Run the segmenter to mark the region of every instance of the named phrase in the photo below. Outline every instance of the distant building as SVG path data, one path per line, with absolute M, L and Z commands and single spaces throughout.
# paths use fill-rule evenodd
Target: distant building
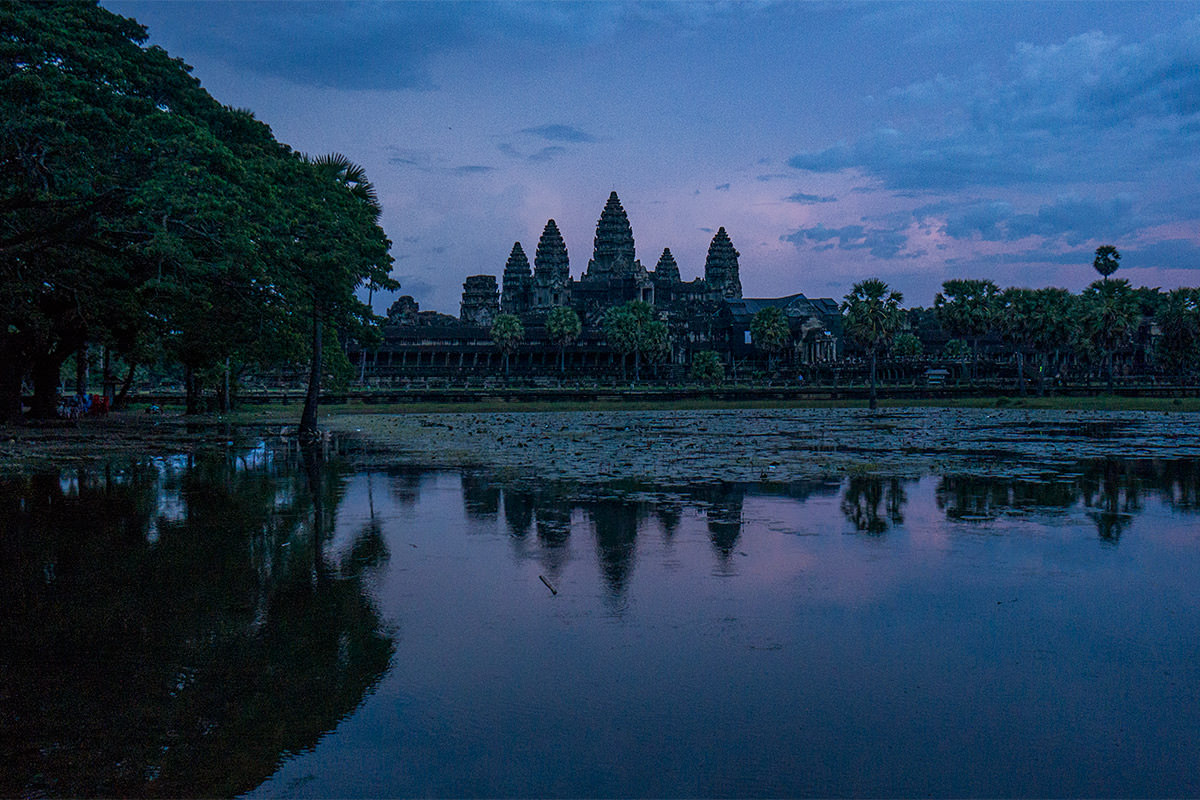
M 400 298 L 390 311 L 383 344 L 366 357 L 378 377 L 497 371 L 501 361 L 488 331 L 498 312 L 519 316 L 527 330 L 524 343 L 511 360 L 512 374 L 559 373 L 558 347 L 549 341 L 545 328 L 546 315 L 555 307 L 568 306 L 576 311 L 585 325 L 579 340 L 566 348 L 567 368 L 575 374 L 619 369 L 619 359 L 604 340 L 601 324 L 606 310 L 636 299 L 652 305 L 667 324 L 673 345 L 669 361 L 677 372 L 689 363 L 693 351 L 716 350 L 728 361 L 760 358 L 748 335 L 754 312 L 769 306 L 782 307 L 792 330 L 793 347 L 785 354 L 785 362 L 798 365 L 834 360 L 840 350 L 841 318 L 837 303 L 829 298 L 811 299 L 799 293 L 780 298 L 743 298 L 738 253 L 723 226 L 712 238 L 704 266 L 704 277 L 684 283 L 670 248 L 663 250 L 653 271 L 646 270 L 636 256 L 632 227 L 615 191 L 611 193 L 597 222 L 592 256 L 578 281 L 571 276 L 567 247 L 554 219 L 548 219 L 537 245 L 532 268 L 521 242 L 514 242 L 498 284 L 494 275 L 473 275 L 464 281 L 459 318 L 419 310 L 411 297 Z

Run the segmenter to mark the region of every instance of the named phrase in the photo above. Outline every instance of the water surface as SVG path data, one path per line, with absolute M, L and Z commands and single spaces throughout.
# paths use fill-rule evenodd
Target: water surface
M 1200 598 L 1200 462 L 1104 459 L 1024 478 L 932 474 L 906 479 L 858 475 L 789 482 L 655 484 L 544 482 L 529 473 L 405 468 L 357 470 L 335 453 L 322 460 L 277 443 L 186 457 L 115 463 L 102 470 L 34 474 L 0 484 L 0 761 L 0 795 L 492 796 L 1195 795 L 1200 792 Z

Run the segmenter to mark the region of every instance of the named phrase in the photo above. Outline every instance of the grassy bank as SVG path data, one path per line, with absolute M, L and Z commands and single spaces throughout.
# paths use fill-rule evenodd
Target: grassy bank
M 767 409 L 791 409 L 866 408 L 866 402 L 859 400 L 739 400 L 691 399 L 672 401 L 632 399 L 587 402 L 565 401 L 518 401 L 486 400 L 462 403 L 416 402 L 381 404 L 357 402 L 322 405 L 321 415 L 368 414 L 615 411 Z M 1100 395 L 1091 397 L 974 397 L 916 400 L 912 399 L 880 400 L 880 408 L 996 408 L 1099 411 L 1145 411 L 1200 412 L 1200 398 L 1164 398 Z M 244 406 L 223 418 L 235 422 L 292 422 L 299 419 L 301 405 L 290 404 Z

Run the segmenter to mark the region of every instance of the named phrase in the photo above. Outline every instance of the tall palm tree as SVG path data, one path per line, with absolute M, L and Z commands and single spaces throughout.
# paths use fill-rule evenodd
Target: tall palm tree
M 1107 390 L 1113 392 L 1113 363 L 1116 350 L 1128 341 L 1135 330 L 1140 319 L 1140 312 L 1135 293 L 1127 280 L 1110 280 L 1106 279 L 1094 282 L 1085 289 L 1082 295 L 1084 313 L 1082 320 L 1084 336 L 1103 353 Z
M 304 162 L 315 168 L 317 173 L 331 183 L 343 187 L 356 199 L 369 214 L 372 222 L 378 223 L 382 213 L 375 187 L 366 177 L 364 168 L 352 162 L 343 154 L 334 153 L 311 158 L 306 155 L 301 157 Z M 314 295 L 312 309 L 312 357 L 308 387 L 299 427 L 300 434 L 312 435 L 317 429 L 317 415 L 322 371 L 324 314 L 320 300 Z M 367 281 L 372 292 L 376 285 L 376 281 Z
M 869 406 L 872 410 L 877 408 L 876 367 L 878 354 L 891 340 L 902 324 L 903 317 L 900 305 L 904 296 L 879 279 L 873 278 L 855 284 L 840 307 L 844 317 L 844 330 L 847 335 L 862 345 L 868 353 L 870 365 L 870 383 Z

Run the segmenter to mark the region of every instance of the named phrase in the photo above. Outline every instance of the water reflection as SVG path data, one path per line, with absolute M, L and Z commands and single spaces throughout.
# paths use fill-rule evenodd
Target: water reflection
M 1153 495 L 1167 506 L 1182 512 L 1200 510 L 1200 471 L 1194 460 L 1122 460 L 1109 458 L 1089 461 L 1054 474 L 1009 478 L 998 478 L 974 475 L 941 477 L 937 488 L 936 503 L 949 519 L 968 522 L 990 521 L 1004 515 L 1062 513 L 1077 505 L 1082 505 L 1094 523 L 1100 540 L 1116 544 L 1143 507 L 1144 496 Z
M 44 473 L 0 483 L 0 762 L 0 796 L 232 795 L 254 787 L 275 770 L 281 756 L 308 748 L 358 704 L 386 670 L 394 648 L 364 584 L 389 557 L 378 527 L 367 524 L 343 554 L 330 550 L 329 531 L 345 485 L 345 470 L 322 453 L 261 445 L 257 448 L 137 462 L 91 471 Z
M 1142 736 L 1194 729 L 1194 641 L 1200 618 L 1191 605 L 1196 543 L 1172 514 L 1200 511 L 1200 472 L 1195 461 L 1092 461 L 1044 474 L 998 477 L 951 475 L 910 480 L 861 475 L 819 481 L 653 485 L 632 480 L 596 486 L 469 470 L 452 473 L 407 468 L 352 474 L 336 454 L 275 443 L 77 471 L 37 474 L 0 485 L 0 795 L 231 795 L 254 788 L 280 764 L 304 763 L 266 793 L 287 794 L 311 777 L 315 794 L 473 795 L 786 794 L 1047 794 L 1103 731 L 1141 726 Z M 1008 749 L 990 782 L 962 783 L 962 755 Z M 1040 783 L 1009 784 L 1024 747 L 1048 761 Z M 1135 794 L 1110 778 L 1071 784 L 1073 794 Z M 871 737 L 926 742 L 914 760 Z M 405 658 L 392 660 L 399 619 L 405 620 Z M 1120 693 L 1124 701 L 1096 708 L 1095 695 Z M 1129 775 L 1156 775 L 1157 763 L 1129 766 Z M 1169 536 L 1141 535 L 1166 519 Z M 1081 728 L 1079 750 L 1060 733 Z M 571 675 L 570 693 L 546 674 Z M 561 590 L 549 596 L 539 574 Z M 907 769 L 911 783 L 888 782 Z
M 903 523 L 902 509 L 907 499 L 902 480 L 895 478 L 886 479 L 864 476 L 849 477 L 840 505 L 843 514 L 856 530 L 873 535 L 879 535 L 887 531 L 890 525 L 899 525 Z

